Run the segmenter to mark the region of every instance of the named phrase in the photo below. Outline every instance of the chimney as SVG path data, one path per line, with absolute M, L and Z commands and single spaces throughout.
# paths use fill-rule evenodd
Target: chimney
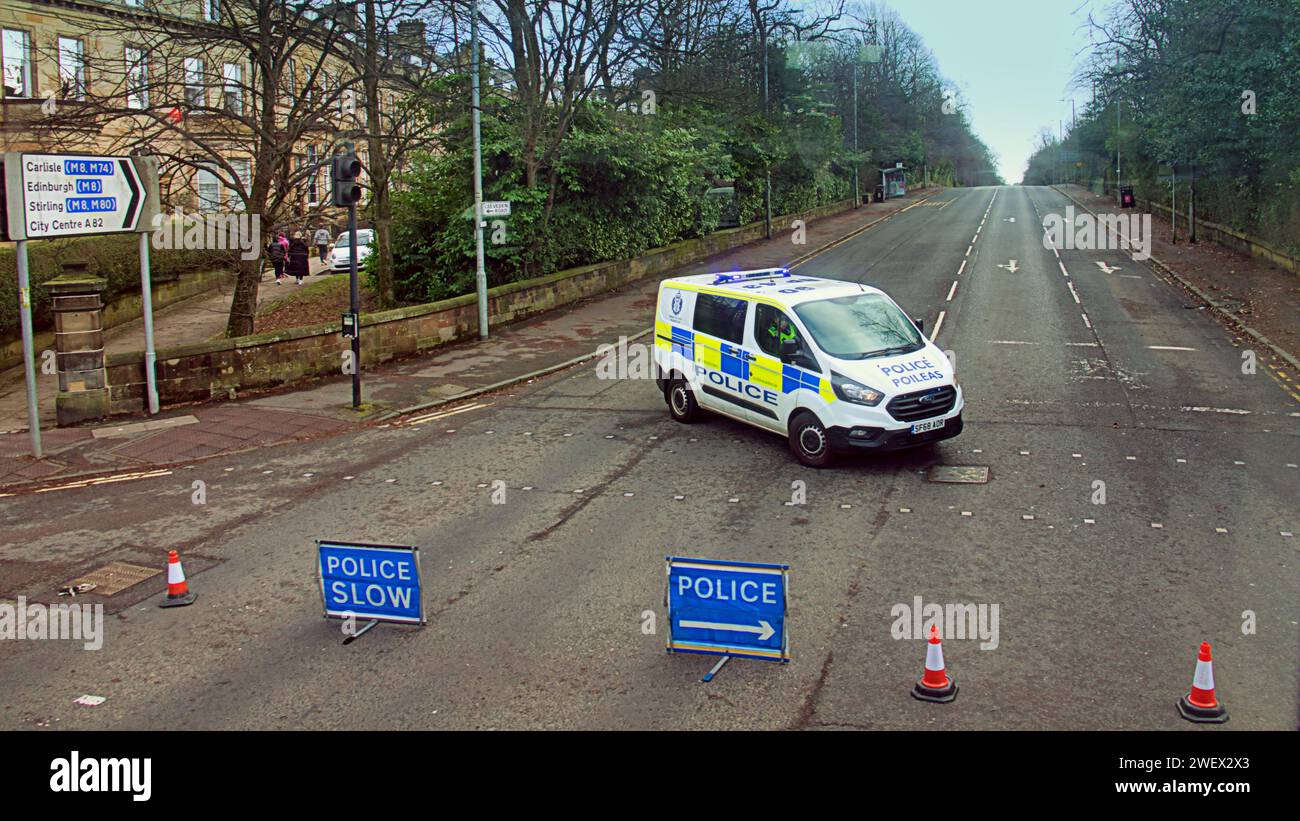
M 426 26 L 423 20 L 404 20 L 398 22 L 396 26 L 396 40 L 399 50 L 411 53 L 420 53 L 426 49 Z

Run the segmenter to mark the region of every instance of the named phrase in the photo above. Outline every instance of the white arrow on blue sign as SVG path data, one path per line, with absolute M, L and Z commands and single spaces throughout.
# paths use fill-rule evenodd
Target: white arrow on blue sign
M 789 565 L 725 561 L 667 556 L 669 629 L 668 651 L 754 658 L 782 662 L 789 661 L 788 639 L 785 630 Z

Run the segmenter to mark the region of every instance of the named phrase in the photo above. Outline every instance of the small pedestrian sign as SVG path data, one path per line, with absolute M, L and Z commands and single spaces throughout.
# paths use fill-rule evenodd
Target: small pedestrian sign
M 669 634 L 667 648 L 669 652 L 677 652 L 752 658 L 781 662 L 790 661 L 786 623 L 788 565 L 725 561 L 667 556 Z

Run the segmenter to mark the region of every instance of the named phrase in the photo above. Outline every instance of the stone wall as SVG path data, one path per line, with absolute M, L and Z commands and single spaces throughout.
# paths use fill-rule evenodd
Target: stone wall
M 236 338 L 197 343 L 157 350 L 156 376 L 160 402 L 164 405 L 207 400 L 314 378 L 341 374 L 342 354 L 349 346 L 336 322 Z M 494 326 L 524 319 L 619 287 L 648 276 L 654 276 L 765 237 L 762 221 L 656 249 L 638 258 L 591 265 L 489 289 L 489 322 Z M 361 316 L 362 365 L 371 365 L 426 351 L 443 344 L 478 335 L 476 295 L 470 294 L 436 302 Z M 145 408 L 144 352 L 109 354 L 107 364 L 112 413 L 135 413 Z M 809 221 L 848 209 L 853 203 L 847 199 L 796 215 L 774 218 L 774 225 L 788 226 L 794 218 Z
M 1207 239 L 1246 254 L 1261 258 L 1271 264 L 1281 267 L 1294 273 L 1300 273 L 1300 259 L 1289 255 L 1260 239 L 1226 226 L 1196 218 L 1198 242 Z M 1188 224 L 1185 206 L 1180 206 L 1178 225 L 1180 241 L 1186 241 L 1188 234 Z M 1170 218 L 1170 208 L 1162 204 L 1147 200 L 1140 201 L 1154 213 L 1158 212 L 1166 219 Z
M 234 273 L 229 271 L 185 273 L 172 280 L 153 281 L 153 305 L 155 311 L 212 290 L 223 285 L 233 287 Z M 141 292 L 120 295 L 105 306 L 103 313 L 103 330 L 142 318 Z M 23 352 L 21 336 L 0 343 L 0 370 L 21 366 Z M 55 331 L 51 328 L 35 332 L 33 338 L 35 351 L 39 351 L 55 348 Z

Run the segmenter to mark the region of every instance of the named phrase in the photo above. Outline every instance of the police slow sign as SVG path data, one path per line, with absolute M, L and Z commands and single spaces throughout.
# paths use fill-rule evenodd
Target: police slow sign
M 790 659 L 785 627 L 788 565 L 711 560 L 667 556 L 669 635 L 667 649 L 671 652 L 680 652 L 744 657 L 786 662 Z
M 417 547 L 318 541 L 318 570 L 321 582 L 325 616 L 414 624 L 424 624 L 418 555 Z

